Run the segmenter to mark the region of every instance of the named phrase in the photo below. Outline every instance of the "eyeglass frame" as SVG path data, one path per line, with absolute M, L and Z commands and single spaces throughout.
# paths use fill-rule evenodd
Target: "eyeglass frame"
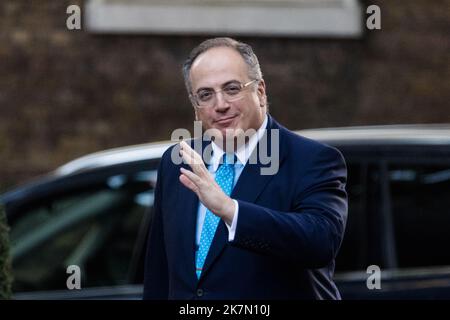
M 209 106 L 200 106 L 197 100 L 198 98 L 197 94 L 195 94 L 191 93 L 189 96 L 191 100 L 195 104 L 197 108 L 204 109 L 213 107 L 217 101 L 216 101 Z M 238 94 L 245 90 L 248 87 L 254 82 L 259 82 L 259 80 L 258 79 L 254 79 L 244 84 L 240 83 L 242 82 L 236 81 L 241 87 L 240 92 L 239 90 Z M 215 93 L 213 99 L 217 99 L 217 93 L 221 92 L 225 90 L 225 88 L 215 90 L 211 88 L 211 91 Z M 228 102 L 232 102 L 237 101 L 243 98 L 243 96 L 238 98 L 235 100 L 231 100 L 227 99 L 225 95 L 223 95 L 224 100 Z

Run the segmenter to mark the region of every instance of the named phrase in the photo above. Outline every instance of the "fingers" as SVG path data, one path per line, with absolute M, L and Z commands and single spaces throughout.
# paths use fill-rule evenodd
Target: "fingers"
M 183 168 L 180 168 L 181 173 L 189 179 L 195 186 L 199 187 L 202 181 L 203 180 L 194 173 L 190 171 Z
M 200 191 L 211 187 L 207 187 L 212 183 L 214 184 L 214 180 L 206 168 L 204 164 L 200 155 L 194 150 L 183 140 L 180 144 L 180 154 L 182 157 L 184 162 L 186 163 L 191 167 L 192 171 L 186 169 L 181 167 L 180 170 L 181 174 L 179 178 L 181 183 L 185 186 L 199 195 Z
M 184 141 L 183 140 L 180 144 L 180 153 L 182 153 L 183 159 L 190 165 L 195 164 L 199 164 L 203 163 L 201 156 L 194 150 Z
M 204 176 L 207 172 L 207 170 L 204 164 L 200 155 L 194 150 L 184 141 L 183 140 L 180 144 L 180 154 L 185 162 L 186 163 L 188 164 L 197 175 Z
M 198 189 L 196 186 L 186 175 L 182 174 L 183 175 L 180 175 L 179 179 L 182 184 L 189 189 L 194 192 L 197 193 Z

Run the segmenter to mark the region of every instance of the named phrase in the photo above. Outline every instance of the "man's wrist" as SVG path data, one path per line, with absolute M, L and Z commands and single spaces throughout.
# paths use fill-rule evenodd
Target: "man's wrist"
M 222 210 L 220 210 L 219 215 L 224 222 L 229 225 L 231 225 L 233 220 L 236 207 L 235 208 L 235 203 L 230 197 L 226 196 L 225 200 L 223 203 Z

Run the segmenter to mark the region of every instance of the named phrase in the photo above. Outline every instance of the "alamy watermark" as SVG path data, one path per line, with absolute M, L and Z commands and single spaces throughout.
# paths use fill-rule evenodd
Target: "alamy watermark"
M 226 140 L 220 130 L 213 128 L 208 129 L 203 132 L 202 121 L 194 121 L 194 137 L 198 138 L 193 140 L 193 150 L 200 155 L 204 163 L 209 164 L 212 157 L 213 150 L 210 142 L 203 150 L 203 142 L 221 141 L 225 140 L 225 145 L 221 146 L 226 153 L 234 153 L 238 147 L 245 145 L 251 137 L 257 134 L 256 130 L 251 128 L 244 131 L 241 129 L 227 129 L 225 134 Z M 274 175 L 278 172 L 279 166 L 279 152 L 280 142 L 278 129 L 266 130 L 265 134 L 260 137 L 258 144 L 255 150 L 250 154 L 245 155 L 248 160 L 247 164 L 262 164 L 260 171 L 261 175 Z M 189 140 L 193 138 L 189 130 L 182 128 L 178 128 L 173 131 L 171 137 L 171 141 L 177 142 L 185 140 Z M 178 148 L 172 148 L 171 159 L 174 164 L 178 165 L 182 163 L 183 159 L 179 153 Z
M 68 30 L 81 30 L 81 8 L 77 5 L 69 5 L 66 10 L 66 13 L 69 15 L 66 20 L 66 26 Z
M 366 25 L 367 29 L 372 30 L 381 30 L 381 10 L 379 6 L 375 5 L 371 5 L 367 7 L 366 12 L 367 14 L 371 14 L 369 15 L 366 21 Z
M 67 278 L 66 283 L 66 285 L 67 289 L 72 290 L 76 289 L 79 290 L 81 289 L 81 270 L 79 266 L 77 265 L 69 265 L 66 270 L 66 273 L 71 275 Z
M 367 278 L 366 283 L 366 285 L 369 290 L 373 290 L 375 289 L 380 290 L 381 288 L 381 270 L 379 266 L 377 265 L 371 265 L 367 267 L 366 273 L 371 275 Z

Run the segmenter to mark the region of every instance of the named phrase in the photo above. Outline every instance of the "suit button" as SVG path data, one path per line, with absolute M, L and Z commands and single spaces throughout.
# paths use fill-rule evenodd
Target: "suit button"
M 205 292 L 201 289 L 197 289 L 197 293 L 196 291 L 198 297 L 202 297 L 204 293 Z

